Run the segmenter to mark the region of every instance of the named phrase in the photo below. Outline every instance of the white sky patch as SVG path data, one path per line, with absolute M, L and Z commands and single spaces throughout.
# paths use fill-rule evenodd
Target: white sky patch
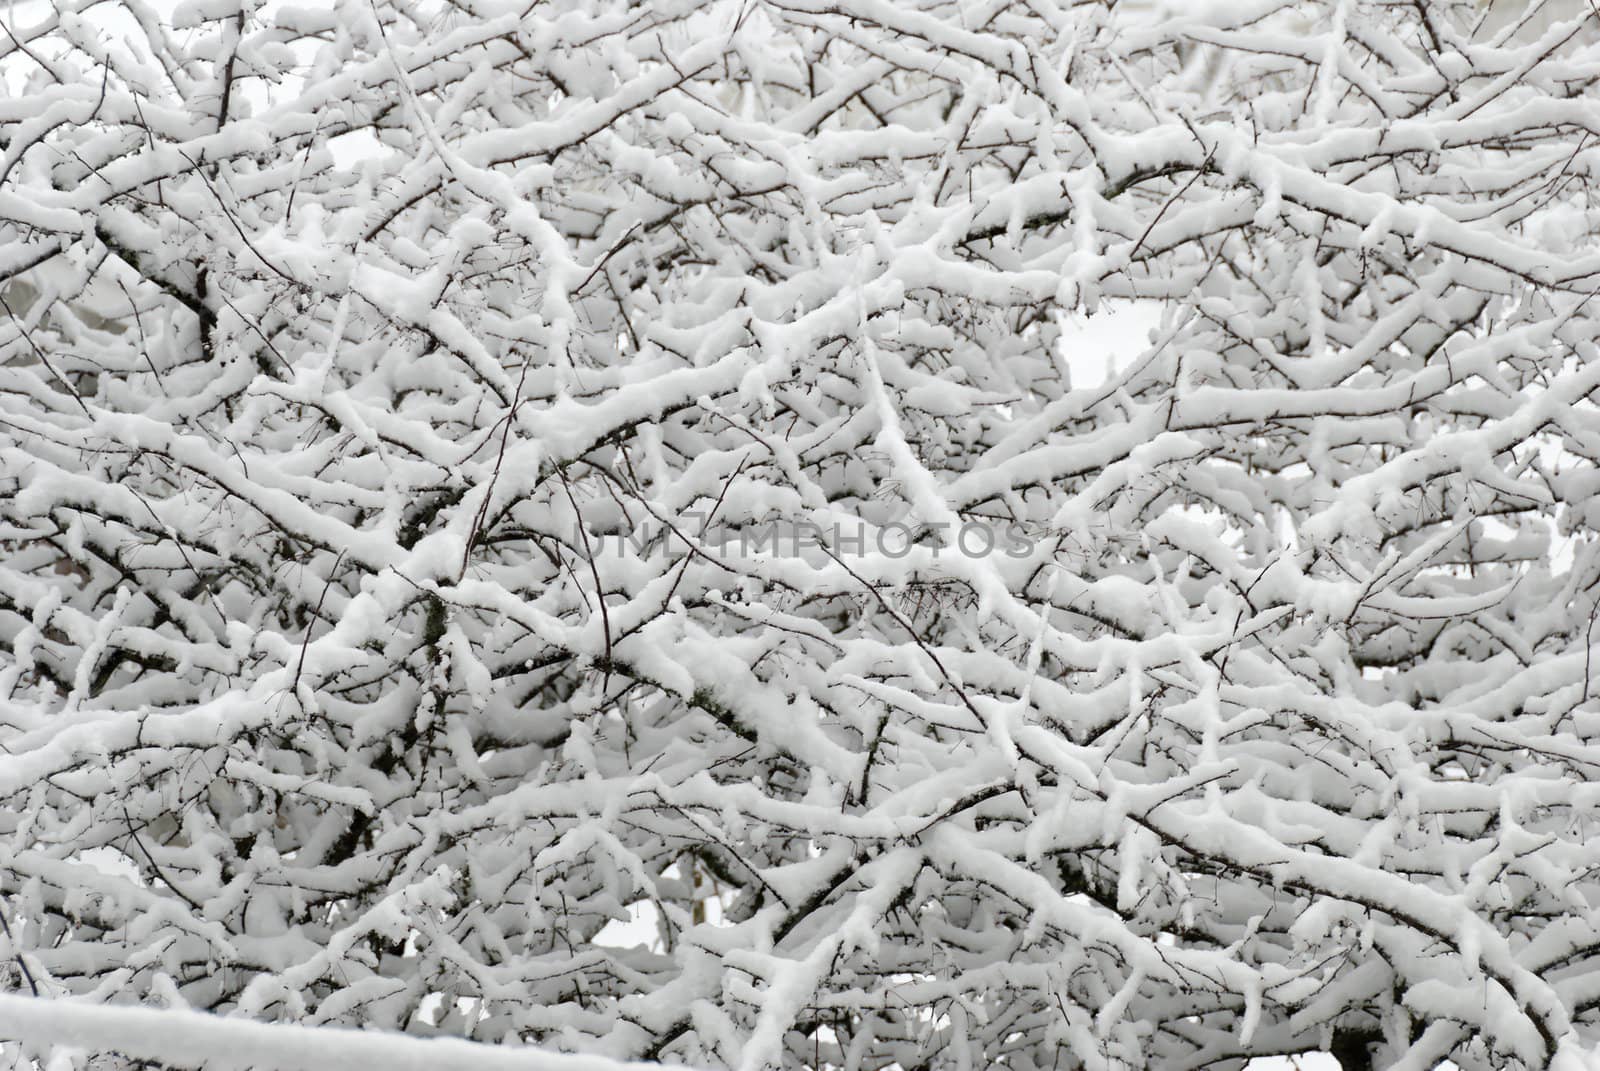
M 1106 302 L 1094 313 L 1062 313 L 1057 317 L 1061 332 L 1059 351 L 1069 370 L 1074 389 L 1096 386 L 1104 382 L 1115 372 L 1125 368 L 1150 346 L 1150 333 L 1160 326 L 1162 306 L 1154 302 Z
M 336 166 L 342 169 L 349 169 L 362 160 L 374 158 L 382 153 L 382 147 L 375 133 L 369 129 L 359 129 L 327 140 L 327 146 L 333 157 Z
M 660 951 L 659 912 L 654 903 L 647 901 L 640 901 L 627 905 L 629 917 L 626 921 L 616 920 L 607 923 L 593 938 L 593 944 L 609 947 L 628 948 L 641 946 Z

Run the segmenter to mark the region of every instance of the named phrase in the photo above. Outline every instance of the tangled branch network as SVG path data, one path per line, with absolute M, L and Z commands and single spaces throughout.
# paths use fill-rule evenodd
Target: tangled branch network
M 343 1067 L 615 1068 L 638 1060 L 740 1070 L 1242 1068 L 1254 1058 L 1319 1053 L 1349 1068 L 1578 1069 L 1600 1041 L 1600 406 L 1600 11 L 1564 0 L 645 0 L 187 0 L 18 0 L 0 20 L 0 978 L 0 1049 L 16 1068 Z M 1087 346 L 1089 326 L 1140 323 L 1117 360 Z M 974 554 L 969 531 L 1031 533 Z

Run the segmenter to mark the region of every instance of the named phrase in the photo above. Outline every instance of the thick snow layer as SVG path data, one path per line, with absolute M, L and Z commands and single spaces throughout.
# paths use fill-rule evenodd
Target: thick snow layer
M 389 1071 L 633 1071 L 644 1066 L 595 1056 L 483 1045 L 450 1038 L 423 1039 L 382 1032 L 257 1022 L 176 1008 L 161 1009 L 90 1004 L 0 994 L 0 1037 L 41 1050 L 54 1046 L 83 1051 L 107 1051 L 171 1066 L 204 1068 L 210 1071 L 256 1068 L 267 1071 L 325 1071 L 329 1068 L 381 1067 Z

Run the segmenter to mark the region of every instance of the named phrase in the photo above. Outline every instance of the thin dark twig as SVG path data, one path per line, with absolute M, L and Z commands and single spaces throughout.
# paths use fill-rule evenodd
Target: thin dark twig
M 340 549 L 330 570 L 317 604 L 313 611 L 312 620 L 308 622 L 301 644 L 295 673 L 289 689 L 291 694 L 296 691 L 303 669 L 312 629 L 321 612 L 327 594 L 334 580 L 338 567 L 346 552 Z

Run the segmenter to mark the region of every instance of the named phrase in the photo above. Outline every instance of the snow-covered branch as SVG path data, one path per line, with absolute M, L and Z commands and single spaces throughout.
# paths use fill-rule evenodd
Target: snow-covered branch
M 1324 1049 L 1350 1066 L 1536 1068 L 1600 1041 L 1600 689 L 1593 657 L 1600 591 L 1600 243 L 1595 242 L 1600 18 L 1588 5 L 1310 0 L 1060 3 L 1055 0 L 339 0 L 321 7 L 190 0 L 168 18 L 141 0 L 20 5 L 0 37 L 0 946 L 13 1037 L 76 1043 L 139 1061 L 149 1007 L 175 1007 L 172 1043 L 262 1045 L 259 1066 L 292 1066 L 323 1041 L 270 1023 L 400 1032 L 555 1052 L 733 1068 L 1237 1068 L 1253 1057 Z M 389 1039 L 361 1052 L 404 1063 L 467 1050 Z M 1086 342 L 1107 321 L 1142 325 L 1118 356 Z

